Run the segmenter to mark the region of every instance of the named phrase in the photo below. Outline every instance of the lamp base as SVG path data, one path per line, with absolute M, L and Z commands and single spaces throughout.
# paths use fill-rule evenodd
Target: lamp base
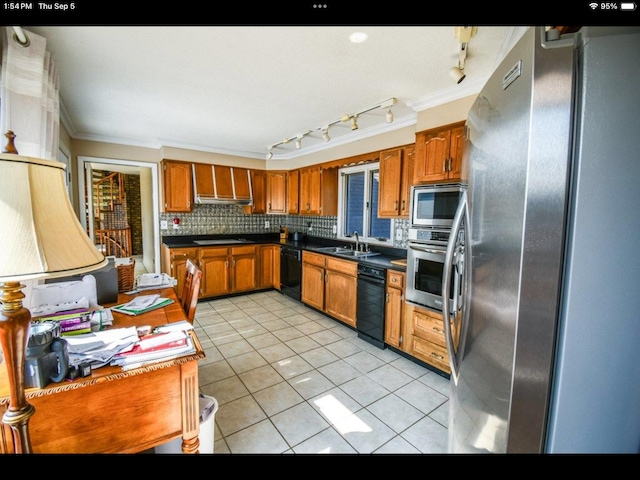
M 31 316 L 30 311 L 22 306 L 24 295 L 21 290 L 24 286 L 17 282 L 0 283 L 0 301 L 3 307 L 0 313 L 0 341 L 7 369 L 10 392 L 10 403 L 2 418 L 3 423 L 11 428 L 13 436 L 15 453 L 32 453 L 32 449 L 28 429 L 29 418 L 35 413 L 35 408 L 27 402 L 24 389 L 25 355 Z

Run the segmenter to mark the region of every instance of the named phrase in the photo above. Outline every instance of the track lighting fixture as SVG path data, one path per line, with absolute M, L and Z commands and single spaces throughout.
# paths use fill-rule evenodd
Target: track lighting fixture
M 329 126 L 327 125 L 323 127 L 322 128 L 323 132 L 322 137 L 326 143 L 327 142 L 330 141 L 330 137 L 328 132 L 329 128 Z
M 451 77 L 456 83 L 457 84 L 461 83 L 465 78 L 466 76 L 462 70 L 458 67 L 452 67 L 449 73 Z
M 329 128 L 334 125 L 344 122 L 350 122 L 352 131 L 359 128 L 357 121 L 360 115 L 376 109 L 386 109 L 385 119 L 387 123 L 392 123 L 394 118 L 391 108 L 396 102 L 396 98 L 389 98 L 383 102 L 366 109 L 350 114 L 344 114 L 339 119 L 314 129 L 322 131 L 322 137 L 325 142 L 329 142 L 331 139 L 329 135 Z M 268 147 L 267 160 L 273 159 L 272 149 L 277 147 L 289 143 L 295 138 L 295 143 L 296 149 L 301 149 L 302 145 L 302 139 L 312 133 L 312 129 L 292 137 L 283 139 L 283 140 Z
M 466 74 L 464 73 L 465 63 L 469 41 L 477 32 L 477 27 L 470 27 L 467 26 L 463 27 L 454 27 L 454 37 L 460 41 L 460 45 L 457 65 L 451 68 L 449 72 L 452 79 L 459 85 L 466 77 Z

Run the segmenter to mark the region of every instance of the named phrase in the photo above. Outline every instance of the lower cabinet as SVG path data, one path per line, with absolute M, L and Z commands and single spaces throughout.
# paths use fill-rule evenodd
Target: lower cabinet
M 259 288 L 266 288 L 273 287 L 280 290 L 280 247 L 277 245 L 262 245 L 259 247 L 260 251 L 260 265 Z
M 254 290 L 258 289 L 258 270 L 257 245 L 248 246 L 199 248 L 199 263 L 203 273 L 200 298 L 202 298 Z
M 387 270 L 385 308 L 385 325 L 384 342 L 399 349 L 403 348 L 403 341 L 402 330 L 404 321 L 404 304 L 405 280 L 406 276 L 405 272 L 391 270 Z
M 337 319 L 355 328 L 356 324 L 357 267 L 357 262 L 346 260 L 311 252 L 302 251 L 302 277 L 301 298 L 302 302 L 320 310 Z
M 405 322 L 404 335 L 405 341 L 403 350 L 418 359 L 433 366 L 446 373 L 451 374 L 444 332 L 443 314 L 424 308 L 420 308 L 405 302 Z M 457 345 L 457 332 L 454 330 L 453 334 Z
M 161 255 L 162 271 L 168 274 L 177 280 L 177 283 L 175 288 L 179 298 L 181 297 L 186 271 L 186 262 L 188 258 L 192 258 L 196 262 L 198 262 L 198 247 L 176 248 L 170 248 L 163 246 Z

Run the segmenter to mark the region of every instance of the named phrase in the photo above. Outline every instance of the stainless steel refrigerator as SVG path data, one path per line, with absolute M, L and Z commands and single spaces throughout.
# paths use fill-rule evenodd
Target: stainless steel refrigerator
M 454 331 L 446 331 L 452 369 L 449 426 L 449 452 L 460 453 L 640 453 L 640 29 L 636 27 L 584 27 L 576 33 L 559 35 L 532 26 L 509 52 L 479 94 L 467 117 L 464 167 L 469 186 L 453 227 L 465 233 L 449 237 L 464 240 L 463 258 L 460 244 L 448 246 L 448 261 L 464 271 L 463 298 L 459 321 L 459 342 L 456 347 Z

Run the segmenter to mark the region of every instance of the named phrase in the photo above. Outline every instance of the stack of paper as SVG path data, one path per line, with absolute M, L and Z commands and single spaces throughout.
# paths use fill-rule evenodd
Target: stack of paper
M 173 299 L 162 297 L 158 294 L 152 294 L 150 295 L 144 295 L 138 296 L 131 300 L 130 302 L 112 307 L 111 310 L 117 312 L 129 315 L 139 315 L 165 306 L 173 303 Z
M 139 339 L 137 333 L 136 327 L 128 327 L 126 328 L 119 328 L 98 332 L 68 337 L 66 339 L 68 347 L 69 361 L 70 365 L 76 366 L 82 363 L 89 363 L 93 369 L 109 364 L 114 355 L 122 351 L 131 349 Z
M 125 370 L 136 368 L 150 363 L 154 363 L 171 359 L 194 353 L 196 351 L 190 336 L 184 331 L 179 330 L 175 331 L 151 334 L 142 338 L 130 349 L 124 350 L 114 356 L 111 361 L 110 365 L 120 366 Z
M 136 277 L 134 288 L 132 291 L 126 293 L 136 293 L 147 290 L 167 288 L 175 286 L 177 283 L 176 279 L 165 273 L 146 273 Z

